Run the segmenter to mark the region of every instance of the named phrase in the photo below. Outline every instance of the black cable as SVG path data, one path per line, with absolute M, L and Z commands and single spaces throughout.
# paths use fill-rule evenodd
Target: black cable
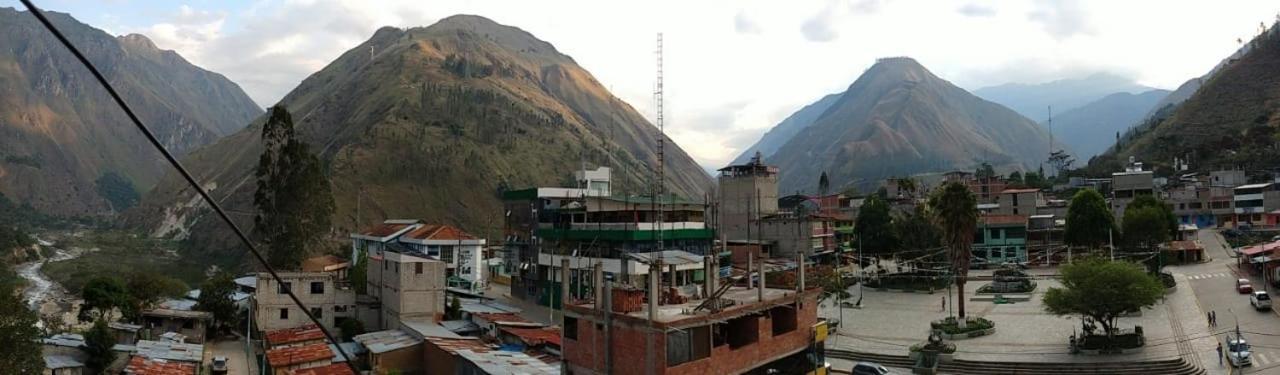
M 247 236 L 230 218 L 215 200 L 198 184 L 194 178 L 178 160 L 160 143 L 156 137 L 141 121 L 113 87 L 100 72 L 45 16 L 30 0 L 20 0 L 24 5 L 92 74 L 107 91 L 117 104 L 149 141 L 184 178 L 188 183 L 234 232 L 240 240 L 263 266 L 277 283 L 283 283 L 276 271 L 272 268 Z M 351 358 L 339 344 L 336 339 L 299 299 L 290 288 L 286 290 L 287 294 L 309 319 L 317 326 L 343 357 L 349 368 L 355 373 L 360 373 Z

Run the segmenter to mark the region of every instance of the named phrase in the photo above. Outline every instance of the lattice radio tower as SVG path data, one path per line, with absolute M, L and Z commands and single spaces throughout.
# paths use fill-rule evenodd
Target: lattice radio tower
M 658 248 L 660 252 L 664 247 L 664 234 L 663 227 L 665 211 L 662 200 L 665 193 L 665 162 L 664 145 L 665 141 L 664 122 L 663 91 L 663 54 L 662 50 L 663 40 L 663 34 L 658 32 L 656 50 L 656 82 L 654 92 L 654 98 L 656 105 L 656 124 L 659 129 L 659 134 L 657 140 L 657 155 L 658 161 L 657 170 L 658 176 L 655 189 L 655 197 L 658 211 L 656 220 Z

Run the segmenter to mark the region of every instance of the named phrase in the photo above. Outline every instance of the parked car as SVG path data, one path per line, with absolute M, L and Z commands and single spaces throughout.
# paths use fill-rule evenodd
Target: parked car
M 1251 283 L 1248 279 L 1241 278 L 1236 280 L 1236 290 L 1241 294 L 1252 293 L 1253 289 Z
M 1251 366 L 1251 354 L 1249 345 L 1242 335 L 1227 334 L 1227 356 L 1229 361 L 1232 366 L 1237 367 Z
M 884 367 L 874 362 L 859 362 L 851 369 L 851 374 L 856 375 L 890 375 L 893 373 Z
M 211 369 L 212 374 L 218 375 L 219 374 L 226 374 L 228 371 L 228 361 L 226 357 L 218 356 L 213 358 Z
M 1267 292 L 1265 291 L 1254 291 L 1250 296 L 1250 303 L 1255 309 L 1260 310 L 1268 310 L 1272 308 L 1272 302 Z

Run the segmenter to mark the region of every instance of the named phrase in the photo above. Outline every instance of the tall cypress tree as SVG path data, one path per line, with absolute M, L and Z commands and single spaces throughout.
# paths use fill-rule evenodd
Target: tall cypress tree
M 254 200 L 257 211 L 254 231 L 258 240 L 265 244 L 268 250 L 267 260 L 272 266 L 284 269 L 297 269 L 308 254 L 308 250 L 328 232 L 334 204 L 330 190 L 328 177 L 324 175 L 318 158 L 310 151 L 309 146 L 297 137 L 290 114 L 281 104 L 271 108 L 269 117 L 263 127 L 262 136 L 264 150 L 256 170 L 257 184 Z

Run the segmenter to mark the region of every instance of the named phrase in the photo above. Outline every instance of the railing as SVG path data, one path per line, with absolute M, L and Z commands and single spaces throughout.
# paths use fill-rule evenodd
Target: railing
M 655 230 L 657 227 L 655 223 L 572 223 L 570 228 L 576 230 Z M 662 225 L 663 230 L 686 229 L 705 229 L 705 223 L 701 222 L 667 222 Z

